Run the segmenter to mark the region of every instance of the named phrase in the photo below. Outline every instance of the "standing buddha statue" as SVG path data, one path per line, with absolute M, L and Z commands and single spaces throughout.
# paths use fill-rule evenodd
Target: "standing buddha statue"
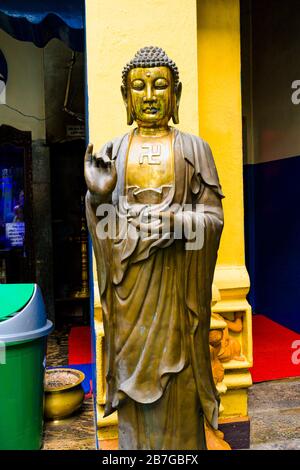
M 119 444 L 120 449 L 206 449 L 205 425 L 212 430 L 217 430 L 219 401 L 211 370 L 209 340 L 212 283 L 223 224 L 222 191 L 209 145 L 199 137 L 182 132 L 169 125 L 170 119 L 175 124 L 179 123 L 178 112 L 182 87 L 177 66 L 161 48 L 144 46 L 123 69 L 121 90 L 126 109 L 128 126 L 135 121 L 137 128 L 105 144 L 99 152 L 94 154 L 92 144 L 88 146 L 85 157 L 85 176 L 88 189 L 86 197 L 86 213 L 96 259 L 106 345 L 106 380 L 107 384 L 105 417 L 118 410 Z M 105 210 L 113 209 L 116 221 L 113 229 L 103 236 L 102 230 Z

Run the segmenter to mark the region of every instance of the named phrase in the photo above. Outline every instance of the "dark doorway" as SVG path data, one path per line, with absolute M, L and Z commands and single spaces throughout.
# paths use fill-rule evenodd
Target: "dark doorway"
M 53 237 L 54 267 L 54 290 L 56 313 L 56 322 L 61 323 L 65 322 L 72 317 L 72 322 L 88 321 L 89 311 L 89 294 L 87 288 L 88 265 L 86 261 L 87 247 L 87 230 L 85 218 L 84 197 L 86 190 L 83 173 L 83 158 L 85 147 L 85 143 L 83 139 L 76 140 L 50 145 L 51 174 L 52 229 Z
M 300 43 L 300 4 L 298 0 L 264 2 L 259 0 L 241 0 L 242 89 L 245 155 L 244 167 L 245 211 L 246 259 L 251 281 L 250 302 L 255 313 L 264 315 L 292 330 L 300 332 L 299 308 L 300 256 L 300 220 L 298 215 L 300 195 L 299 175 L 300 171 L 300 70 L 299 65 Z

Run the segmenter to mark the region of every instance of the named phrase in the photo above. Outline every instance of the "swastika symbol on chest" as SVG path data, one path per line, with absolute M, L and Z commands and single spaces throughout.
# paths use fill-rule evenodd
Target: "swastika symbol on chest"
M 160 165 L 161 163 L 161 145 L 159 144 L 151 145 L 153 144 L 144 144 L 143 146 L 142 144 L 142 149 L 139 158 L 139 164 L 143 164 L 145 160 L 146 160 L 148 164 L 153 165 Z

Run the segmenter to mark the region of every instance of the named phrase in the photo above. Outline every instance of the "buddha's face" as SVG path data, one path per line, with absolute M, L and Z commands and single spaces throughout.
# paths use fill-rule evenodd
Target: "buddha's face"
M 134 68 L 129 72 L 127 86 L 128 86 L 127 97 L 130 92 L 130 99 L 134 117 L 138 125 L 150 127 L 166 126 L 172 114 L 172 107 L 173 81 L 172 73 L 168 67 L 162 66 L 163 67 L 140 68 Z

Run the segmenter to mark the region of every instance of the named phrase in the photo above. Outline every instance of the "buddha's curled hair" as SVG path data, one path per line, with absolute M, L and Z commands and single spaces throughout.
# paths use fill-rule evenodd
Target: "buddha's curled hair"
M 129 71 L 135 68 L 144 68 L 164 66 L 168 67 L 171 71 L 174 79 L 175 88 L 179 82 L 179 72 L 175 62 L 170 59 L 167 55 L 164 50 L 158 47 L 152 46 L 142 48 L 137 52 L 132 60 L 125 65 L 122 72 L 122 82 L 125 88 Z

